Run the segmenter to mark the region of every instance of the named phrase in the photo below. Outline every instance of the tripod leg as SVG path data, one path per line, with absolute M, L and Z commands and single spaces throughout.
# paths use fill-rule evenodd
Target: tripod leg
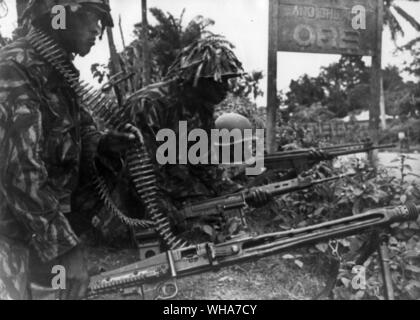
M 374 254 L 378 247 L 380 242 L 379 238 L 379 234 L 375 231 L 370 234 L 368 239 L 364 244 L 360 251 L 361 251 L 356 261 L 356 265 L 364 265 L 364 264 L 369 258 L 372 254 Z
M 338 277 L 340 272 L 340 267 L 341 263 L 339 258 L 334 258 L 331 260 L 331 264 L 328 270 L 329 278 L 326 283 L 325 287 L 317 296 L 312 299 L 315 300 L 320 300 L 333 299 L 333 291 L 336 286 Z
M 395 300 L 393 285 L 390 267 L 390 262 L 388 244 L 388 235 L 384 234 L 380 234 L 380 241 L 378 251 L 379 251 L 379 255 L 381 266 L 384 285 L 385 297 L 388 300 Z

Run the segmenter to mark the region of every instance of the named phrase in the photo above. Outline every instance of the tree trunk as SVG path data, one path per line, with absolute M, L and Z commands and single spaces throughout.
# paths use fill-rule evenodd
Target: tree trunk
M 110 54 L 110 78 L 115 75 L 121 73 L 122 69 L 120 64 L 120 60 L 116 47 L 113 34 L 113 30 L 111 27 L 107 27 L 106 30 L 107 37 Z M 123 83 L 122 85 L 118 85 L 114 86 L 115 93 L 117 97 L 120 106 L 121 105 L 122 105 L 123 100 L 125 97 L 125 89 Z M 109 0 L 106 0 L 106 2 L 109 6 Z
M 148 30 L 147 7 L 147 0 L 142 0 L 142 22 L 143 36 L 142 34 L 143 42 L 143 86 L 146 86 L 150 84 L 151 80 L 151 74 L 150 53 L 148 39 Z

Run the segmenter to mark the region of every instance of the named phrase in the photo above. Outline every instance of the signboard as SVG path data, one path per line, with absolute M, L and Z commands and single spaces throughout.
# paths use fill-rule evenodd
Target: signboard
M 273 6 L 274 12 L 271 12 L 271 19 L 277 19 L 277 51 L 307 52 L 318 53 L 363 55 L 371 56 L 375 54 L 377 39 L 377 24 L 378 0 L 274 0 L 278 4 Z

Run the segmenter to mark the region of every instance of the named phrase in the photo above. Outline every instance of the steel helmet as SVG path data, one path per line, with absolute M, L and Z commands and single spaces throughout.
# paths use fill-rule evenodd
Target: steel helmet
M 245 117 L 236 113 L 226 113 L 218 117 L 215 123 L 215 129 L 220 130 L 220 133 L 229 134 L 229 139 L 225 137 L 213 142 L 212 148 L 218 151 L 219 156 L 225 152 L 226 148 L 230 150 L 230 163 L 224 163 L 222 164 L 235 166 L 245 164 L 249 159 L 245 158 L 253 155 L 253 142 L 255 141 L 255 137 L 253 127 L 250 121 Z M 241 136 L 234 132 L 234 130 L 241 133 Z M 251 130 L 252 135 L 248 134 Z M 249 150 L 246 154 L 245 150 Z M 237 149 L 238 146 L 241 149 Z
M 236 129 L 239 129 L 243 134 L 241 139 L 236 141 L 230 141 L 228 145 L 232 145 L 236 144 L 246 142 L 245 137 L 244 133 L 246 129 L 251 130 L 254 128 L 253 127 L 250 121 L 245 117 L 239 114 L 235 113 L 225 113 L 218 117 L 215 122 L 215 128 L 219 130 L 227 129 L 230 133 L 231 132 Z M 224 146 L 224 143 L 219 143 L 218 146 Z
M 216 119 L 215 123 L 216 129 L 227 129 L 230 131 L 235 129 L 239 129 L 242 131 L 246 129 L 252 129 L 252 125 L 250 121 L 245 117 L 237 113 L 224 113 Z
M 172 79 L 176 78 L 186 82 L 192 82 L 195 87 L 200 78 L 209 78 L 221 83 L 223 79 L 241 76 L 243 72 L 242 64 L 238 59 L 232 50 L 234 46 L 222 36 L 218 35 L 210 35 L 197 41 L 181 50 L 174 62 L 167 73 L 167 78 Z
M 50 14 L 53 7 L 57 5 L 61 5 L 70 8 L 74 13 L 78 10 L 83 8 L 88 9 L 94 11 L 99 14 L 103 28 L 108 27 L 113 27 L 114 25 L 112 17 L 110 13 L 111 10 L 107 0 L 31 0 L 28 5 L 24 12 L 20 18 L 20 20 L 27 20 L 34 21 L 40 18 Z

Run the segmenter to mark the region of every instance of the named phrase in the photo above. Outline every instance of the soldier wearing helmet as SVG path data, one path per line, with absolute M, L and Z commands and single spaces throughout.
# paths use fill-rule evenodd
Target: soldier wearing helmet
M 67 280 L 60 297 L 72 299 L 83 297 L 88 284 L 86 262 L 80 240 L 68 219 L 82 210 L 79 204 L 89 202 L 79 199 L 79 195 L 86 195 L 89 177 L 82 166 L 87 153 L 97 155 L 99 160 L 105 159 L 105 149 L 117 152 L 129 145 L 134 136 L 123 133 L 103 133 L 98 131 L 90 115 L 77 100 L 75 92 L 67 83 L 62 73 L 51 62 L 57 54 L 75 70 L 71 60 L 77 54 L 84 56 L 89 52 L 105 26 L 112 26 L 111 10 L 105 1 L 95 0 L 88 1 L 76 0 L 32 0 L 22 18 L 29 24 L 31 29 L 28 35 L 1 49 L 0 54 L 0 299 L 30 299 L 29 283 L 33 280 L 38 282 L 43 281 L 40 285 L 52 287 L 52 266 L 59 265 L 65 267 Z M 51 21 L 51 10 L 54 5 L 62 5 L 66 11 L 66 30 L 54 30 Z M 36 49 L 33 43 L 44 41 L 46 37 L 59 48 L 53 53 Z

